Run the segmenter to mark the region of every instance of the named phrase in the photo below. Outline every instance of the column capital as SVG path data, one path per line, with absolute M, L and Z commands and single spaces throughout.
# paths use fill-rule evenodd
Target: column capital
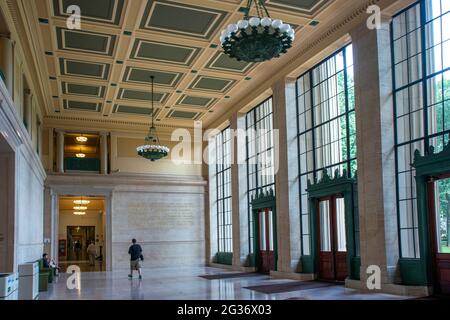
M 110 135 L 110 132 L 107 132 L 103 131 L 98 134 L 103 137 L 106 136 Z

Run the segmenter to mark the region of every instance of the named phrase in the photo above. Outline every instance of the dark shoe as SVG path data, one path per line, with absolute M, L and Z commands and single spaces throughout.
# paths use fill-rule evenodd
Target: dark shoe
M 128 276 L 129 279 L 132 279 L 132 275 L 130 273 Z
M 142 280 L 142 276 L 140 274 L 139 276 L 139 280 Z

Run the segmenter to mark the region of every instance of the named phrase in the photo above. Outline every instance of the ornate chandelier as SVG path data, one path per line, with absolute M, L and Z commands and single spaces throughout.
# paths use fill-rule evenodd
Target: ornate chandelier
M 246 9 L 244 19 L 237 22 L 237 24 L 230 24 L 222 33 L 220 39 L 223 48 L 226 54 L 232 58 L 236 58 L 238 61 L 253 62 L 261 62 L 280 57 L 280 55 L 286 53 L 288 49 L 292 47 L 292 44 L 295 38 L 295 32 L 291 26 L 278 19 L 272 20 L 266 8 L 263 0 L 249 0 Z M 250 9 L 254 3 L 258 17 L 249 17 Z
M 146 144 L 138 147 L 137 149 L 138 155 L 149 160 L 153 162 L 162 158 L 166 157 L 170 151 L 169 148 L 160 144 L 159 139 L 154 122 L 154 76 L 151 76 L 151 100 L 152 105 L 151 112 L 151 118 L 152 118 L 150 130 L 145 139 Z

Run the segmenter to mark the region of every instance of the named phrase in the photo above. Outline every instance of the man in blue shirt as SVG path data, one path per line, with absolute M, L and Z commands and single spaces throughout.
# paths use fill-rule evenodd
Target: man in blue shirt
M 128 253 L 130 254 L 130 274 L 127 276 L 131 279 L 133 276 L 133 270 L 137 270 L 139 275 L 139 279 L 142 279 L 140 261 L 143 260 L 142 251 L 142 249 L 140 245 L 136 243 L 136 239 L 132 239 L 132 244 L 129 249 Z

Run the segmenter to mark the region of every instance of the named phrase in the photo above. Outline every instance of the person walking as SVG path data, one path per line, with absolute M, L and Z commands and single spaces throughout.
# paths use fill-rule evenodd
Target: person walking
M 138 244 L 136 239 L 132 239 L 132 244 L 129 248 L 128 252 L 130 255 L 130 274 L 127 276 L 131 279 L 133 276 L 133 270 L 137 270 L 139 275 L 139 279 L 142 279 L 140 261 L 143 260 L 142 249 L 140 245 Z
M 92 240 L 87 248 L 87 253 L 89 258 L 89 262 L 90 266 L 95 266 L 95 261 L 97 253 L 97 249 L 96 246 Z

